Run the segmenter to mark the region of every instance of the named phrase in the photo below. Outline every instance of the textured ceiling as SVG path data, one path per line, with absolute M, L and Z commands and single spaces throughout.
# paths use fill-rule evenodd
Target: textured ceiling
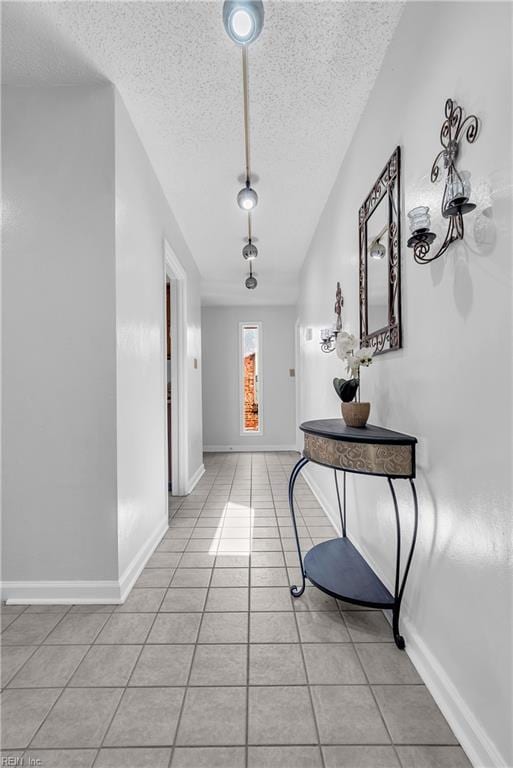
M 254 216 L 254 233 L 260 253 L 255 269 L 259 282 L 258 290 L 250 292 L 242 286 L 246 267 L 241 254 L 246 229 L 245 216 L 234 203 L 244 168 L 241 63 L 240 50 L 226 37 L 221 20 L 221 2 L 3 2 L 3 81 L 11 83 L 79 83 L 104 78 L 114 83 L 125 102 L 202 275 L 203 303 L 232 304 L 294 303 L 296 297 L 298 274 L 319 218 L 402 11 L 403 2 L 266 2 L 264 33 L 249 50 L 251 143 L 252 165 L 260 200 Z

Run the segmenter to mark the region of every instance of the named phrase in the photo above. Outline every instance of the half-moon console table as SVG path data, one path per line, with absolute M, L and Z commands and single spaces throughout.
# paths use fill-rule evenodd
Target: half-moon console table
M 401 603 L 415 547 L 418 522 L 418 501 L 414 483 L 416 438 L 408 435 L 371 425 L 361 428 L 347 427 L 341 418 L 305 422 L 299 427 L 305 434 L 303 455 L 293 468 L 289 482 L 289 500 L 302 576 L 302 586 L 291 586 L 291 593 L 296 599 L 303 594 L 307 579 L 320 590 L 336 598 L 359 605 L 392 610 L 394 640 L 399 649 L 404 649 L 405 642 L 399 631 L 399 618 Z M 394 594 L 392 595 L 347 537 L 346 524 L 346 472 L 386 477 L 394 504 L 397 539 Z M 341 524 L 342 537 L 317 544 L 302 557 L 294 504 L 294 486 L 300 471 L 309 462 L 313 462 L 333 469 Z M 410 485 L 413 499 L 414 519 L 410 546 L 401 577 L 401 524 L 398 503 L 393 481 L 398 479 L 407 479 Z M 337 472 L 343 471 L 342 504 L 340 497 Z

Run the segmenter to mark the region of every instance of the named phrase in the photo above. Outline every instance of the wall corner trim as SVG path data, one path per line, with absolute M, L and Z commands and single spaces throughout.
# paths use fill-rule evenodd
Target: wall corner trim
M 464 751 L 475 768 L 510 768 L 507 761 L 503 758 L 478 721 L 443 668 L 423 640 L 403 607 L 402 623 L 406 640 L 406 650 L 422 679 L 450 726 Z M 340 535 L 340 516 L 305 466 L 302 475 L 330 521 Z M 352 542 L 388 587 L 391 588 L 369 555 L 357 540 Z
M 199 481 L 204 474 L 205 470 L 204 464 L 201 464 L 193 475 L 188 479 L 187 489 L 186 493 L 189 494 L 193 491 Z
M 140 548 L 119 578 L 120 602 L 122 603 L 125 601 L 137 579 L 147 562 L 149 558 L 153 553 L 162 538 L 169 527 L 167 515 L 164 519 L 160 521 L 153 533 Z

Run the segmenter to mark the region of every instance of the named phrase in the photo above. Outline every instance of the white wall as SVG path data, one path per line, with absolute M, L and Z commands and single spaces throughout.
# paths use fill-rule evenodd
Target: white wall
M 3 553 L 2 578 L 13 581 L 117 579 L 115 284 L 114 241 L 114 111 L 110 87 L 87 87 L 3 88 L 3 322 Z
M 204 442 L 206 450 L 217 449 L 243 448 L 253 450 L 269 448 L 292 448 L 295 443 L 295 378 L 289 376 L 289 370 L 295 366 L 294 331 L 296 312 L 294 307 L 203 307 L 202 312 L 203 381 Z M 263 433 L 258 435 L 240 435 L 240 422 L 239 361 L 240 357 L 239 326 L 240 322 L 262 322 L 261 348 L 262 352 L 262 361 L 260 370 L 261 402 L 263 413 Z
M 187 383 L 190 414 L 186 462 L 192 477 L 202 466 L 201 368 L 193 369 L 192 359 L 201 357 L 199 274 L 124 107 L 111 85 L 79 87 L 5 87 L 3 101 L 4 270 L 3 275 L 3 539 L 2 592 L 3 598 L 83 600 L 111 600 L 125 593 L 167 525 L 164 323 L 164 238 L 171 244 L 187 273 Z
M 164 278 L 163 241 L 167 239 L 187 274 L 187 356 L 188 424 L 189 428 L 187 465 L 190 479 L 196 474 L 202 465 L 201 373 L 201 330 L 199 273 L 155 176 L 144 149 L 120 97 L 116 93 L 116 306 L 117 328 L 117 388 L 119 567 L 121 575 L 140 550 L 141 544 L 152 538 L 167 522 L 166 446 L 164 344 L 163 312 Z M 193 358 L 198 359 L 198 369 L 193 368 Z
M 408 649 L 476 766 L 512 766 L 511 707 L 512 581 L 506 558 L 511 549 L 511 181 L 511 5 L 504 3 L 408 3 L 317 230 L 302 272 L 300 304 L 302 377 L 300 412 L 303 419 L 337 416 L 341 411 L 330 381 L 343 370 L 335 356 L 320 353 L 318 331 L 330 321 L 336 281 L 340 279 L 345 299 L 344 325 L 358 332 L 358 209 L 397 143 L 403 149 L 403 290 L 404 349 L 377 358 L 371 369 L 363 371 L 363 393 L 372 403 L 371 421 L 421 437 L 419 456 L 420 525 L 418 544 L 404 605 L 404 630 Z M 481 135 L 473 146 L 462 144 L 461 167 L 471 169 L 478 209 L 466 218 L 467 238 L 430 266 L 416 265 L 406 244 L 405 212 L 421 202 L 438 209 L 442 189 L 431 184 L 428 175 L 438 150 L 444 103 L 449 96 L 482 119 Z M 388 583 L 392 583 L 395 540 L 391 505 L 382 479 L 350 478 L 349 530 Z M 335 500 L 330 472 L 311 466 L 309 476 L 333 513 Z M 439 214 L 433 220 L 441 244 L 442 228 Z M 305 328 L 314 328 L 314 341 L 305 342 Z

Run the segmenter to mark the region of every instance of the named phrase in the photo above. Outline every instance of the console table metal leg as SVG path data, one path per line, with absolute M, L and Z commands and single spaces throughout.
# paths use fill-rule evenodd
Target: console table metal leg
M 399 509 L 396 493 L 391 478 L 387 478 L 394 505 L 396 524 L 397 545 L 396 556 L 396 565 L 393 616 L 393 632 L 395 642 L 398 648 L 405 649 L 405 641 L 399 631 L 399 618 L 402 599 L 415 547 L 417 534 L 418 522 L 418 500 L 415 485 L 412 479 L 409 479 L 413 499 L 414 513 L 414 521 L 412 539 L 403 575 L 401 580 L 400 574 L 401 556 L 401 531 Z
M 289 502 L 289 506 L 292 518 L 297 548 L 298 555 L 302 578 L 302 583 L 301 588 L 294 584 L 290 589 L 291 594 L 295 597 L 300 597 L 304 592 L 306 584 L 305 575 L 302 556 L 297 525 L 294 506 L 294 500 L 293 496 L 295 483 L 298 476 L 303 467 L 308 463 L 309 459 L 302 457 L 296 464 L 293 469 L 289 481 L 288 498 Z
M 335 482 L 337 497 L 339 511 L 341 523 L 342 536 L 346 538 L 346 471 L 343 472 L 343 506 L 341 503 L 338 482 L 337 469 L 334 469 Z

